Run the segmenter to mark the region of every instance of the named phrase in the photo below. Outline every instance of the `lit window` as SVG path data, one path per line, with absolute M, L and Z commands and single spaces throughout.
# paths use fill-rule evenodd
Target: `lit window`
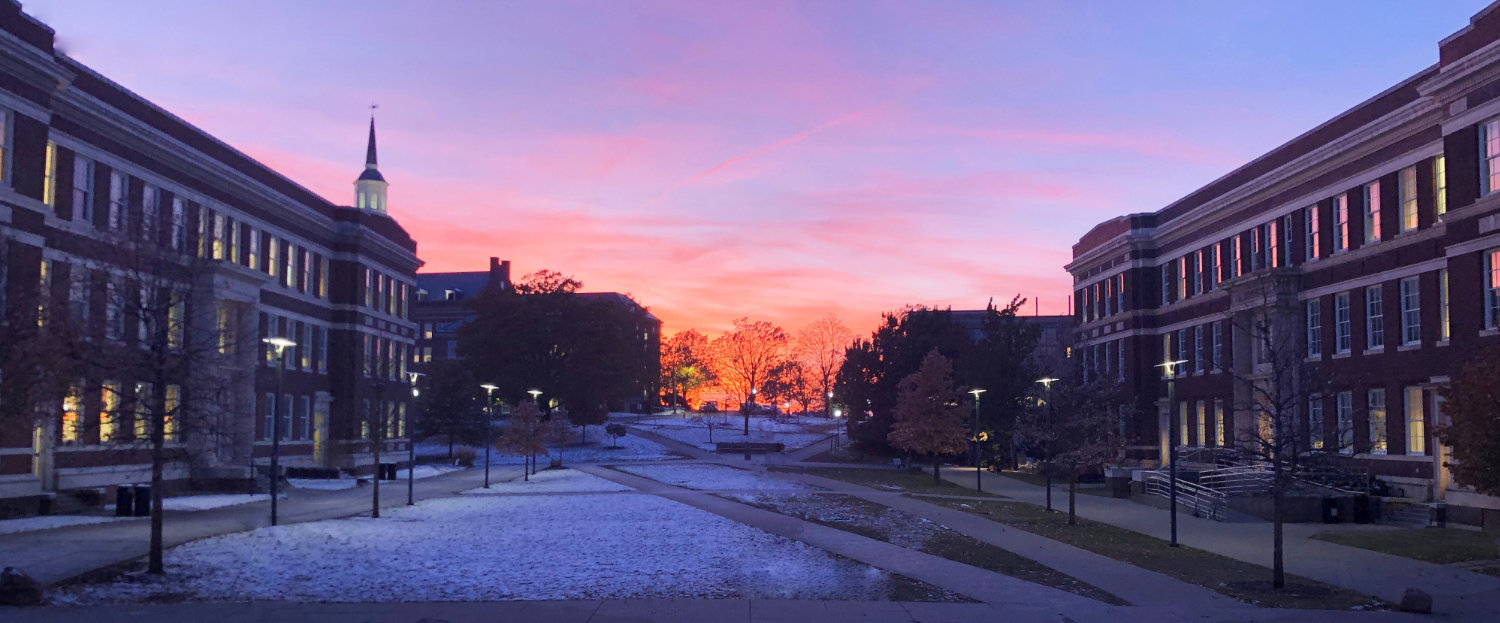
M 1445 268 L 1439 270 L 1440 294 L 1440 339 L 1445 342 L 1449 340 L 1450 336 L 1449 287 L 1448 270 Z
M 1204 401 L 1200 400 L 1196 402 L 1196 411 L 1194 420 L 1197 446 L 1203 447 L 1208 445 L 1206 432 L 1207 424 L 1207 406 Z
M 1398 177 L 1398 186 L 1401 210 L 1401 225 L 1400 230 L 1404 232 L 1417 229 L 1418 223 L 1417 186 L 1416 187 L 1417 173 L 1416 166 L 1402 169 Z
M 1500 119 L 1485 122 L 1479 126 L 1480 134 L 1480 195 L 1486 195 L 1500 188 Z
M 1363 186 L 1364 214 L 1364 240 L 1366 244 L 1380 241 L 1381 216 L 1380 209 L 1381 198 L 1380 193 L 1380 182 L 1376 180 Z
M 1366 300 L 1366 325 L 1367 349 L 1375 349 L 1384 347 L 1383 306 L 1383 293 L 1381 285 L 1367 287 L 1365 292 Z
M 1418 277 L 1410 277 L 1400 281 L 1401 308 L 1402 318 L 1402 345 L 1416 345 L 1421 343 L 1420 316 L 1420 294 Z
M 1307 409 L 1310 441 L 1313 449 L 1323 449 L 1325 445 L 1323 405 L 1321 396 L 1314 394 L 1309 397 Z
M 179 410 L 181 406 L 181 387 L 177 385 L 167 385 L 164 403 L 164 436 L 167 441 L 172 441 L 176 440 L 178 433 Z
M 101 400 L 102 406 L 99 415 L 99 438 L 100 442 L 118 441 L 122 438 L 123 432 L 118 424 L 120 404 L 120 384 L 115 381 L 106 381 L 102 384 L 101 393 Z
M 1177 443 L 1178 446 L 1188 446 L 1190 441 L 1189 436 L 1190 427 L 1189 418 L 1189 401 L 1183 401 L 1178 403 L 1178 415 L 1179 435 Z
M 226 248 L 224 242 L 226 231 L 226 222 L 223 214 L 213 213 L 211 223 L 211 255 L 212 259 L 219 260 L 225 259 L 225 252 Z
M 265 251 L 265 266 L 267 273 L 274 279 L 278 277 L 279 263 L 279 248 L 280 244 L 274 236 L 268 236 Z
M 1425 455 L 1425 437 L 1426 431 L 1422 388 L 1415 386 L 1405 387 L 1405 414 L 1407 450 L 1407 455 Z
M 1370 454 L 1386 454 L 1388 449 L 1386 416 L 1385 389 L 1372 389 L 1367 392 L 1368 430 Z
M 1484 282 L 1483 286 L 1485 311 L 1484 322 L 1485 329 L 1490 330 L 1500 328 L 1500 248 L 1487 250 L 1484 255 L 1485 263 L 1483 276 Z
M 260 234 L 251 226 L 247 224 L 243 227 L 243 234 L 246 238 L 247 256 L 248 260 L 246 265 L 252 270 L 260 270 L 260 255 L 261 245 Z
M 63 400 L 62 409 L 62 418 L 61 439 L 62 443 L 77 443 L 79 439 L 79 430 L 83 405 L 83 390 L 81 382 L 75 382 L 70 384 Z
M 1352 348 L 1350 308 L 1350 296 L 1348 292 L 1335 294 L 1334 298 L 1336 339 L 1336 352 L 1341 354 L 1350 352 Z
M 1228 423 L 1225 417 L 1224 408 L 1222 399 L 1214 399 L 1214 406 L 1215 430 L 1215 446 L 1224 447 L 1228 433 Z
M 1434 197 L 1435 213 L 1439 218 L 1446 213 L 1447 209 L 1446 194 L 1446 177 L 1445 154 L 1439 154 L 1435 159 L 1433 164 L 1434 184 Z
M 51 141 L 47 142 L 45 156 L 43 199 L 44 203 L 50 207 L 56 207 L 57 167 L 57 145 Z

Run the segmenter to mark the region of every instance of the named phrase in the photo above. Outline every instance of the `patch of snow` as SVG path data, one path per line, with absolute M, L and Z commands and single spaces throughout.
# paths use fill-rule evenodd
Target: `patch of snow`
M 731 414 L 719 414 L 710 416 L 716 422 L 711 435 L 707 425 L 697 418 L 659 418 L 641 419 L 632 425 L 647 431 L 707 450 L 713 450 L 716 443 L 749 441 L 762 442 L 778 442 L 784 444 L 788 450 L 806 447 L 827 438 L 842 422 L 817 418 L 805 418 L 754 416 L 750 418 L 750 433 L 745 435 L 743 416 Z
M 459 466 L 419 464 L 414 469 L 413 479 L 423 479 L 465 469 Z M 403 481 L 407 479 L 409 471 L 413 470 L 402 469 L 397 471 L 397 480 Z
M 211 494 L 165 498 L 162 502 L 163 509 L 167 511 L 200 511 L 264 501 L 268 501 L 271 497 L 267 494 Z
M 616 492 L 634 490 L 629 487 L 585 473 L 569 469 L 560 470 L 544 470 L 530 476 L 530 480 L 526 481 L 519 478 L 508 482 L 492 483 L 489 489 L 477 488 L 461 492 L 470 495 L 490 495 L 524 493 Z
M 661 482 L 701 490 L 812 490 L 806 485 L 773 478 L 726 466 L 709 464 L 668 465 L 644 465 L 618 466 L 614 469 Z
M 611 496 L 603 505 L 597 496 L 465 496 L 424 501 L 417 506 L 390 509 L 382 519 L 353 518 L 271 527 L 190 542 L 166 552 L 166 576 L 131 575 L 101 584 L 76 585 L 53 593 L 57 603 L 137 602 L 172 597 L 214 601 L 371 602 L 532 600 L 624 598 L 740 598 L 864 600 L 889 598 L 890 575 L 878 569 L 684 505 L 654 496 L 627 493 Z
M 286 479 L 291 486 L 301 489 L 330 491 L 335 490 L 344 490 L 354 488 L 358 485 L 358 480 L 354 478 L 345 476 L 335 479 L 312 479 L 290 478 Z
M 134 517 L 55 515 L 50 515 L 4 520 L 0 520 L 0 534 L 10 534 L 52 529 L 71 526 L 104 523 L 134 519 Z

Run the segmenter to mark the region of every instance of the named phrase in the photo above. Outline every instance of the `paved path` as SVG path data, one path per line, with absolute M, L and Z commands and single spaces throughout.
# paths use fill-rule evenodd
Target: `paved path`
M 901 492 L 883 491 L 865 487 L 851 487 L 846 482 L 804 474 L 775 474 L 785 478 L 816 486 L 837 490 L 923 518 L 1030 559 L 1116 595 L 1135 605 L 1190 611 L 1207 609 L 1251 608 L 1237 600 L 1202 587 L 1028 532 L 1006 526 L 972 514 L 904 496 Z
M 0 565 L 20 568 L 45 585 L 52 585 L 92 571 L 140 558 L 148 554 L 150 525 L 148 520 L 133 520 L 0 535 Z M 164 545 L 168 548 L 201 538 L 251 530 L 269 525 L 269 501 L 195 512 L 167 512 L 163 528 Z M 372 509 L 370 486 L 337 491 L 291 490 L 278 506 L 279 521 L 283 525 L 366 514 Z M 447 496 L 482 485 L 484 471 L 481 467 L 418 480 L 414 484 L 414 497 L 418 500 Z M 406 505 L 406 482 L 387 482 L 381 488 L 382 508 Z M 491 482 L 521 477 L 521 466 L 491 467 Z
M 582 465 L 579 470 L 641 491 L 685 504 L 770 533 L 804 542 L 827 551 L 972 597 L 990 604 L 1020 607 L 1077 618 L 1081 617 L 1104 616 L 1118 608 L 1082 596 L 981 569 L 877 540 L 728 500 L 711 492 L 688 489 L 594 465 Z
M 1225 622 L 1259 621 L 1269 623 L 1377 623 L 1427 620 L 1407 615 L 1379 612 L 1338 612 L 1295 610 L 1253 610 L 1254 615 L 1202 613 L 1190 615 L 1136 611 L 1137 620 L 1114 613 L 1064 618 L 1044 608 L 978 603 L 936 603 L 734 599 L 712 600 L 676 599 L 613 600 L 340 604 L 264 602 L 236 603 L 192 603 L 161 605 L 126 605 L 21 609 L 0 607 L 0 619 L 9 623 L 252 623 L 291 621 L 317 621 L 321 623 L 491 623 L 502 621 L 565 623 L 782 623 L 971 623 L 1071 621 L 1113 623 L 1149 619 L 1152 623 Z
M 1433 594 L 1435 613 L 1462 619 L 1493 621 L 1500 618 L 1500 579 L 1458 569 L 1309 538 L 1333 527 L 1320 524 L 1285 524 L 1285 569 L 1290 573 L 1372 595 L 1397 603 L 1406 588 L 1418 588 Z M 1179 512 L 1179 543 L 1269 568 L 1272 563 L 1272 524 L 1264 521 L 1220 523 Z M 1079 516 L 1164 539 L 1170 538 L 1168 511 L 1132 501 L 1091 495 L 1077 495 L 1077 511 Z M 982 474 L 984 490 L 1036 505 L 1044 504 L 1046 488 L 988 472 Z M 973 468 L 948 468 L 944 477 L 953 483 L 972 488 L 974 480 Z M 1066 509 L 1066 486 L 1055 486 L 1054 505 Z

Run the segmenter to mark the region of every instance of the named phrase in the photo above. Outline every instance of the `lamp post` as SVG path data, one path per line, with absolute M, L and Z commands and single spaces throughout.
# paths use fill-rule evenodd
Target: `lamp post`
M 526 391 L 533 399 L 534 407 L 535 405 L 540 413 L 538 398 L 543 392 L 540 390 L 534 388 Z M 536 463 L 534 453 L 529 457 L 530 463 L 529 469 L 531 474 L 536 474 Z M 561 462 L 561 448 L 559 451 L 559 459 Z
M 974 409 L 973 432 L 974 447 L 973 454 L 976 473 L 976 491 L 982 492 L 982 483 L 980 469 L 980 449 L 979 426 L 979 405 L 980 395 L 988 390 L 976 388 L 967 392 L 974 396 Z
M 414 485 L 415 457 L 414 434 L 412 424 L 409 418 L 405 425 L 408 441 L 409 452 L 408 475 L 408 506 L 414 505 Z M 410 379 L 412 396 L 412 406 L 409 412 L 412 420 L 416 414 L 416 399 L 420 396 L 418 385 L 419 378 L 426 375 L 420 372 L 407 372 Z
M 834 397 L 834 392 L 830 391 L 826 393 L 825 410 L 825 417 L 833 417 L 832 401 Z
M 1177 434 L 1175 395 L 1175 372 L 1176 366 L 1186 363 L 1186 360 L 1168 360 L 1156 366 L 1163 368 L 1167 379 L 1168 441 L 1170 490 L 1169 494 L 1170 518 L 1170 547 L 1178 547 L 1177 497 L 1178 493 Z
M 272 450 L 270 460 L 270 486 L 271 508 L 270 525 L 276 526 L 278 522 L 279 441 L 281 435 L 279 423 L 283 415 L 281 400 L 283 388 L 284 367 L 286 348 L 297 346 L 295 342 L 283 337 L 262 338 L 262 342 L 275 348 L 276 366 L 276 393 L 271 402 L 274 408 L 270 431 L 272 439 Z
M 383 435 L 387 422 L 384 410 L 383 400 L 384 380 L 378 380 L 372 384 L 375 395 L 375 407 L 374 411 L 375 421 L 372 426 L 372 437 L 371 441 L 373 465 L 375 472 L 372 482 L 372 518 L 380 518 L 380 482 L 383 476 L 380 454 L 384 441 Z
M 480 385 L 486 392 L 486 403 L 485 407 L 486 421 L 485 431 L 483 436 L 485 445 L 485 471 L 483 488 L 490 488 L 490 451 L 492 430 L 492 421 L 493 403 L 492 394 L 494 390 L 498 389 L 498 386 L 490 383 Z
M 1047 421 L 1048 427 L 1052 425 L 1053 406 L 1052 403 L 1051 388 L 1052 384 L 1060 379 L 1049 377 L 1043 377 L 1036 382 L 1043 384 L 1046 395 L 1046 402 L 1045 407 L 1047 415 Z M 1046 488 L 1046 511 L 1052 511 L 1052 476 L 1050 468 L 1044 468 L 1044 472 Z

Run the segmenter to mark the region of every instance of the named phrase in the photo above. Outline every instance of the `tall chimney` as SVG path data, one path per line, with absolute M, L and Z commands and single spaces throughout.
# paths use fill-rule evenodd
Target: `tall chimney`
M 487 288 L 507 291 L 511 289 L 510 267 L 511 263 L 509 260 L 502 261 L 497 257 L 490 257 L 489 277 L 488 281 Z

